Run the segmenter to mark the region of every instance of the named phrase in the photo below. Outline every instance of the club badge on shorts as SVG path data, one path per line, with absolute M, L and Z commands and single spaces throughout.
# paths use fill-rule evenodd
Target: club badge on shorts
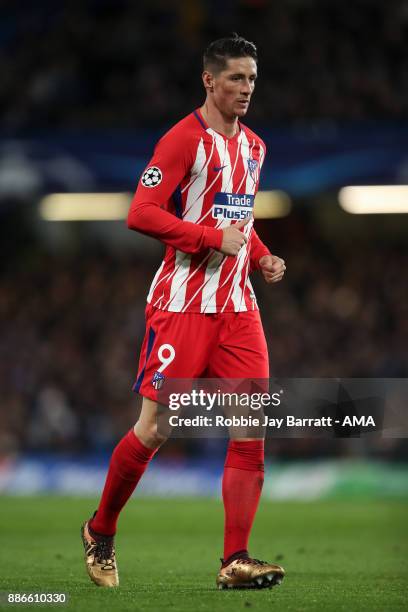
M 156 371 L 153 376 L 152 381 L 152 385 L 156 390 L 160 390 L 161 389 L 163 385 L 165 380 L 165 376 L 160 372 Z

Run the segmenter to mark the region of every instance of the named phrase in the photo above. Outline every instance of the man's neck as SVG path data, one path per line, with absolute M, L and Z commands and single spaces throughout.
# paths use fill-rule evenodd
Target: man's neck
M 214 105 L 209 103 L 207 100 L 200 109 L 202 115 L 208 126 L 214 130 L 224 135 L 229 138 L 233 137 L 239 130 L 238 117 L 227 117 L 220 112 Z

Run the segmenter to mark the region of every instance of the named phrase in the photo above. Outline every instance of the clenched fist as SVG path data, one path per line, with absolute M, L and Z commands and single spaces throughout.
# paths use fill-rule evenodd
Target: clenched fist
M 268 284 L 273 283 L 280 281 L 283 277 L 286 268 L 284 260 L 277 256 L 271 255 L 265 255 L 259 259 L 259 263 L 261 271 L 263 275 L 264 279 Z
M 247 238 L 241 230 L 250 221 L 251 217 L 249 216 L 243 220 L 233 225 L 223 228 L 223 238 L 221 248 L 220 250 L 223 254 L 231 256 L 236 256 L 243 245 L 247 242 Z

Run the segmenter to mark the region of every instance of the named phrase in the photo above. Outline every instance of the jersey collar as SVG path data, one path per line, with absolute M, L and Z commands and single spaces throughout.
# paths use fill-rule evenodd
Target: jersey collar
M 193 113 L 196 118 L 205 131 L 211 130 L 217 134 L 218 134 L 228 141 L 232 141 L 238 138 L 242 130 L 242 126 L 240 122 L 238 120 L 238 125 L 239 129 L 235 135 L 231 137 L 227 137 L 227 136 L 219 132 L 218 132 L 209 126 L 208 125 L 203 117 L 201 112 L 199 108 L 197 108 Z

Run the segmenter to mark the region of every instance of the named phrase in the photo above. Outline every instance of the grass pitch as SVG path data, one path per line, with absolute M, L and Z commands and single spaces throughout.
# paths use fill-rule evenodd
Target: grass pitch
M 312 611 L 384 612 L 408 609 L 408 571 L 407 504 L 396 502 L 361 502 L 261 503 L 251 541 L 251 553 L 256 557 L 278 562 L 285 567 L 287 575 L 280 587 L 256 591 L 216 591 L 215 578 L 222 552 L 223 511 L 221 501 L 194 499 L 133 499 L 121 516 L 117 541 L 117 555 L 121 586 L 114 590 L 100 589 L 90 582 L 84 567 L 82 545 L 79 534 L 81 522 L 97 507 L 95 500 L 57 497 L 1 497 L 0 502 L 0 527 L 1 557 L 0 590 L 8 592 L 67 592 L 69 600 L 68 604 L 43 608 L 92 612 L 97 610 L 154 612 L 164 610 L 179 612 L 202 610 L 226 612 L 243 610 Z

